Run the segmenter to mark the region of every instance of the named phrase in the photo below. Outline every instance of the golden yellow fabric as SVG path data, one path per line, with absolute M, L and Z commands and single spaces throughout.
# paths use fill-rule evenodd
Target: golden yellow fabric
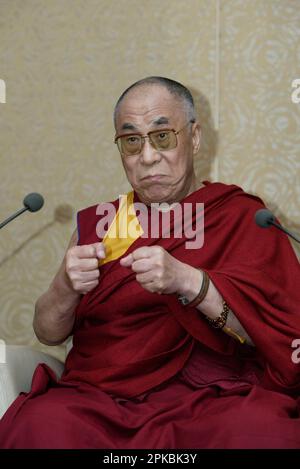
M 123 255 L 137 238 L 139 238 L 144 232 L 140 224 L 134 208 L 133 199 L 134 194 L 132 190 L 125 195 L 122 195 L 119 203 L 119 207 L 117 212 L 103 239 L 106 251 L 106 255 L 105 259 L 99 261 L 99 265 L 102 265 L 113 260 L 117 259 Z

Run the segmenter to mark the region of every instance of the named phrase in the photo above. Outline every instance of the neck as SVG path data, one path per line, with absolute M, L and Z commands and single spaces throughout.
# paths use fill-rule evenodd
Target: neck
M 193 172 L 191 180 L 191 182 L 187 191 L 183 195 L 182 199 L 186 197 L 200 188 L 204 186 L 203 185 L 199 180 L 197 180 L 195 173 Z

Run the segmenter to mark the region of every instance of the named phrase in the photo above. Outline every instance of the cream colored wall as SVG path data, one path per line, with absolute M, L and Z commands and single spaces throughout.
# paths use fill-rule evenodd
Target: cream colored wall
M 196 99 L 204 131 L 203 149 L 195 162 L 197 174 L 202 178 L 236 183 L 261 196 L 289 227 L 300 231 L 299 152 L 299 105 L 291 103 L 291 81 L 300 76 L 299 61 L 300 12 L 298 0 L 0 0 L 0 78 L 6 81 L 6 104 L 0 104 L 1 158 L 1 195 L 0 220 L 22 206 L 23 196 L 32 191 L 42 192 L 46 201 L 44 209 L 37 214 L 25 214 L 0 232 L 0 337 L 10 343 L 29 344 L 63 357 L 62 347 L 45 347 L 38 344 L 31 327 L 35 299 L 46 289 L 58 266 L 75 223 L 75 215 L 70 221 L 70 212 L 101 201 L 112 200 L 129 189 L 113 139 L 112 112 L 116 99 L 129 84 L 147 75 L 163 75 L 179 80 L 192 89 Z

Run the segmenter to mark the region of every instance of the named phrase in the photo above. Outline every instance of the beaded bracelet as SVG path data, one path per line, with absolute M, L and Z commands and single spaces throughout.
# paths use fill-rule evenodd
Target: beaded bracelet
M 218 328 L 222 329 L 225 326 L 230 309 L 226 302 L 223 299 L 223 308 L 221 313 L 219 317 L 215 319 L 212 319 L 206 316 L 205 316 L 208 321 L 214 328 Z

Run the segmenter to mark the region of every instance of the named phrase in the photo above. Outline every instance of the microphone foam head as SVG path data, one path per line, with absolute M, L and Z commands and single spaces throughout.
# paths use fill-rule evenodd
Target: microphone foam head
M 26 208 L 31 212 L 35 212 L 41 209 L 44 204 L 44 200 L 41 194 L 37 193 L 30 193 L 24 198 L 23 203 Z
M 255 214 L 255 221 L 257 225 L 263 228 L 266 228 L 270 226 L 275 220 L 275 218 L 273 214 L 267 209 L 259 209 Z

